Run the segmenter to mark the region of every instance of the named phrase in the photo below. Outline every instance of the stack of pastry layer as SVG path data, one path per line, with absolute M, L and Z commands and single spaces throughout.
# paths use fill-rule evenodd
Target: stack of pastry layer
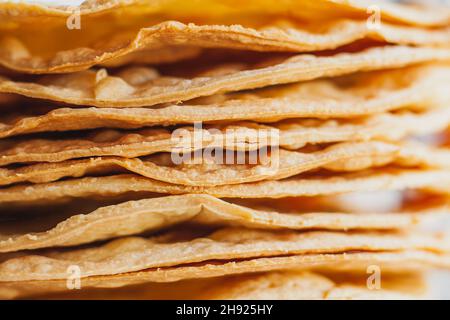
M 450 141 L 446 133 L 450 123 L 450 8 L 420 7 L 383 2 L 330 0 L 242 1 L 227 0 L 149 1 L 87 1 L 77 8 L 45 6 L 14 1 L 0 3 L 0 298 L 261 299 L 333 299 L 416 298 L 427 294 L 425 276 L 429 270 L 450 268 L 450 236 L 428 228 L 450 213 Z

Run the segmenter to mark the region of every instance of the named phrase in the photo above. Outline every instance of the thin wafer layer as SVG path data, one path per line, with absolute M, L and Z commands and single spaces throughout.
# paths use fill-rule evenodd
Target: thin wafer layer
M 263 299 L 306 299 L 378 299 L 382 298 L 389 299 L 404 299 L 407 295 L 410 299 L 424 296 L 426 285 L 423 278 L 417 273 L 409 273 L 405 275 L 387 275 L 383 280 L 383 289 L 377 290 L 369 290 L 363 281 L 366 277 L 362 276 L 344 278 L 339 274 L 304 271 L 287 270 L 278 272 L 258 273 L 210 278 L 204 279 L 193 279 L 170 283 L 147 283 L 141 285 L 110 289 L 81 288 L 77 290 L 56 294 L 37 293 L 39 299 L 104 299 L 113 300 L 117 299 L 150 300 L 170 299 L 174 300 L 207 299 Z
M 272 0 L 266 1 L 247 1 L 243 3 L 233 0 L 219 1 L 213 0 L 197 1 L 195 7 L 183 1 L 175 0 L 161 1 L 157 3 L 146 3 L 139 0 L 123 0 L 110 2 L 100 1 L 87 1 L 77 8 L 80 14 L 86 18 L 90 15 L 97 15 L 111 11 L 127 14 L 135 12 L 149 12 L 170 14 L 182 12 L 187 15 L 222 15 L 256 11 L 274 14 L 289 14 L 294 17 L 325 20 L 338 15 L 366 19 L 368 15 L 367 11 L 373 3 L 367 0 L 354 0 L 350 1 L 340 0 L 315 0 L 285 1 L 281 4 Z M 379 0 L 377 4 L 380 14 L 389 21 L 426 26 L 447 25 L 450 20 L 450 10 L 445 7 L 421 6 L 398 4 Z M 52 6 L 39 4 L 21 3 L 7 3 L 1 3 L 0 11 L 2 18 L 7 22 L 22 18 L 43 17 L 66 18 L 73 14 L 74 8 L 70 6 Z
M 8 252 L 49 247 L 71 246 L 145 232 L 161 230 L 181 223 L 188 222 L 203 225 L 217 226 L 224 225 L 244 226 L 249 228 L 307 230 L 315 229 L 332 230 L 377 229 L 399 229 L 411 227 L 432 216 L 439 214 L 450 213 L 449 207 L 445 205 L 430 208 L 419 211 L 392 213 L 387 215 L 376 213 L 359 214 L 332 212 L 287 213 L 273 211 L 255 210 L 251 208 L 223 201 L 207 195 L 190 194 L 179 196 L 173 196 L 125 202 L 120 204 L 100 208 L 88 214 L 74 215 L 50 229 L 32 233 L 20 232 L 20 225 L 14 225 L 14 235 L 0 234 L 0 252 Z M 36 220 L 35 230 L 42 230 L 42 226 L 39 226 L 40 220 Z
M 421 109 L 443 106 L 440 123 L 433 115 L 429 121 L 438 127 L 446 124 L 447 114 L 446 107 L 450 100 L 446 84 L 450 81 L 450 67 L 445 64 L 432 64 L 402 69 L 356 75 L 344 80 L 350 84 L 344 86 L 335 80 L 319 80 L 241 94 L 230 94 L 224 97 L 219 96 L 208 98 L 200 104 L 172 105 L 155 109 L 137 108 L 123 110 L 114 108 L 84 108 L 80 109 L 70 108 L 57 109 L 41 115 L 35 115 L 36 108 L 22 110 L 16 115 L 4 115 L 0 127 L 0 138 L 35 132 L 75 130 L 105 127 L 122 128 L 135 128 L 160 124 L 171 124 L 233 120 L 252 120 L 271 122 L 286 118 L 317 117 L 334 117 L 347 118 L 409 107 Z M 403 119 L 403 123 L 409 123 L 408 119 Z M 21 106 L 17 105 L 16 110 L 20 110 Z
M 450 126 L 450 108 L 441 108 L 420 113 L 382 114 L 356 120 L 294 120 L 268 125 L 249 123 L 239 123 L 227 125 L 218 125 L 199 128 L 189 127 L 180 128 L 175 131 L 161 128 L 136 130 L 131 132 L 105 129 L 73 138 L 53 139 L 40 139 L 12 140 L 0 142 L 0 165 L 15 163 L 42 162 L 58 162 L 70 159 L 97 156 L 117 156 L 130 158 L 143 156 L 160 152 L 182 151 L 187 153 L 206 148 L 218 148 L 241 151 L 250 151 L 278 143 L 284 149 L 298 149 L 308 144 L 327 143 L 349 141 L 382 140 L 397 140 L 409 135 L 421 135 L 439 132 Z M 276 132 L 278 136 L 277 142 L 266 138 L 261 132 Z
M 156 180 L 176 184 L 192 186 L 217 186 L 231 184 L 239 184 L 264 180 L 277 180 L 289 177 L 315 169 L 324 168 L 334 171 L 356 171 L 393 163 L 408 167 L 413 166 L 422 166 L 434 168 L 447 168 L 450 163 L 450 152 L 445 148 L 434 148 L 416 143 L 401 144 L 373 141 L 366 142 L 352 142 L 336 144 L 314 152 L 290 151 L 282 149 L 271 150 L 264 152 L 259 151 L 247 159 L 243 157 L 234 157 L 217 154 L 213 156 L 211 152 L 203 153 L 201 157 L 196 158 L 190 154 L 181 155 L 174 153 L 158 154 L 144 158 L 132 158 L 104 157 L 74 160 L 52 163 L 40 163 L 18 168 L 0 168 L 0 184 L 5 185 L 23 182 L 44 183 L 58 180 L 65 177 L 78 177 L 101 173 L 110 173 L 119 168 Z
M 0 264 L 0 281 L 57 280 L 66 278 L 68 269 L 72 264 L 79 267 L 81 277 L 118 274 L 143 270 L 150 268 L 167 267 L 213 260 L 231 260 L 284 255 L 331 253 L 341 253 L 351 251 L 382 251 L 420 250 L 444 254 L 450 249 L 448 240 L 444 237 L 417 233 L 412 234 L 365 233 L 311 232 L 302 233 L 289 231 L 273 232 L 234 228 L 224 228 L 202 237 L 197 233 L 185 231 L 189 235 L 183 235 L 179 230 L 152 238 L 130 237 L 114 240 L 104 245 L 88 248 L 63 251 L 52 251 L 40 254 L 23 254 L 10 259 L 6 256 Z
M 355 53 L 342 53 L 331 56 L 320 57 L 309 55 L 299 55 L 288 58 L 282 61 L 270 59 L 262 63 L 252 66 L 228 67 L 226 73 L 220 68 L 189 78 L 165 77 L 158 74 L 153 70 L 144 68 L 128 68 L 113 76 L 109 75 L 105 68 L 98 71 L 89 70 L 63 75 L 50 75 L 33 82 L 14 81 L 4 77 L 0 78 L 0 93 L 13 93 L 34 98 L 38 98 L 79 105 L 84 105 L 104 107 L 130 107 L 149 106 L 169 102 L 178 102 L 215 94 L 264 87 L 272 85 L 298 82 L 353 73 L 353 72 L 397 68 L 424 62 L 450 60 L 450 49 L 434 48 L 418 48 L 402 46 L 389 46 L 369 49 Z
M 295 270 L 323 269 L 327 270 L 331 269 L 335 272 L 339 270 L 359 270 L 365 273 L 368 265 L 378 265 L 381 269 L 394 271 L 400 268 L 403 272 L 427 269 L 431 267 L 437 267 L 446 268 L 450 267 L 450 256 L 421 251 L 403 251 L 401 252 L 374 252 L 334 254 L 318 254 L 249 259 L 229 262 L 214 262 L 192 265 L 163 268 L 148 269 L 144 271 L 108 276 L 97 276 L 80 279 L 82 288 L 116 288 L 128 285 L 152 282 L 172 282 L 187 279 L 201 279 L 236 274 L 250 273 L 267 271 L 297 269 Z M 0 288 L 0 296 L 6 298 L 35 295 L 53 292 L 67 291 L 67 280 L 50 280 L 48 281 L 34 281 L 2 282 Z
M 402 282 L 407 282 L 419 288 L 425 288 L 423 280 L 419 275 L 413 274 L 395 279 L 389 276 L 383 279 L 383 289 L 377 290 L 369 290 L 360 279 L 342 279 L 332 274 L 323 275 L 319 273 L 292 270 L 283 272 L 260 273 L 209 279 L 189 280 L 175 283 L 163 284 L 150 283 L 145 285 L 128 287 L 121 289 L 81 290 L 63 295 L 38 297 L 40 298 L 85 299 L 143 299 L 148 300 L 171 299 L 210 299 L 215 300 L 234 299 L 257 300 L 266 299 L 293 299 L 297 300 L 310 299 L 402 299 L 407 298 L 412 299 L 423 296 L 423 292 L 407 292 L 408 287 L 402 286 Z
M 59 199 L 101 196 L 115 196 L 127 193 L 140 192 L 171 194 L 202 193 L 221 198 L 277 198 L 303 196 L 311 196 L 328 195 L 352 192 L 363 192 L 387 190 L 424 189 L 441 194 L 448 194 L 450 189 L 450 173 L 446 170 L 394 170 L 372 171 L 354 174 L 347 174 L 330 177 L 312 177 L 304 179 L 296 178 L 274 181 L 265 181 L 254 183 L 208 187 L 195 187 L 170 184 L 134 175 L 119 175 L 100 177 L 89 177 L 78 179 L 72 179 L 48 183 L 14 186 L 7 188 L 3 188 L 0 194 L 0 203 L 21 202 L 19 203 L 45 202 Z
M 205 290 L 205 294 L 200 296 L 211 299 L 252 300 L 264 300 L 273 299 L 292 300 L 315 299 L 328 299 L 332 300 L 351 299 L 411 299 L 416 296 L 410 292 L 402 292 L 402 288 L 392 289 L 385 289 L 387 287 L 396 286 L 395 281 L 391 285 L 392 279 L 387 278 L 384 289 L 377 290 L 371 290 L 363 285 L 363 281 L 340 280 L 333 279 L 333 275 L 329 275 L 325 277 L 319 274 L 309 273 L 297 271 L 289 271 L 285 272 L 277 272 L 249 275 L 234 279 L 229 279 L 227 283 L 222 287 L 213 287 Z M 421 285 L 420 279 L 409 277 L 409 280 L 419 286 Z
M 10 36 L 6 35 L 1 38 L 0 63 L 5 67 L 23 72 L 40 73 L 64 73 L 85 70 L 94 65 L 103 64 L 118 66 L 132 62 L 137 63 L 147 62 L 151 64 L 172 62 L 198 56 L 198 48 L 220 48 L 265 51 L 308 52 L 335 48 L 362 39 L 370 39 L 396 44 L 426 46 L 447 46 L 450 41 L 450 29 L 434 29 L 434 30 L 392 25 L 386 22 L 381 24 L 379 28 L 368 28 L 366 21 L 341 20 L 317 24 L 302 24 L 284 20 L 260 26 L 242 25 L 230 21 L 230 25 L 183 23 L 179 21 L 156 21 L 155 25 L 146 25 L 138 31 L 119 30 L 98 45 L 99 39 L 89 37 L 83 42 L 77 43 L 78 47 L 63 47 L 59 51 L 47 52 L 44 57 L 38 52 L 30 51 L 26 41 L 22 40 L 20 36 Z M 52 36 L 51 30 L 45 34 L 53 40 L 64 36 L 58 27 L 58 33 Z M 35 38 L 27 40 L 33 42 Z

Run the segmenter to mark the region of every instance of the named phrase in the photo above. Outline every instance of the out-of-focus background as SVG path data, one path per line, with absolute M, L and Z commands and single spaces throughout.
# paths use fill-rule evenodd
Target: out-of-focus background
M 429 275 L 429 280 L 431 284 L 431 295 L 433 298 L 450 300 L 450 272 L 434 272 Z M 431 4 L 441 4 L 450 5 L 450 0 L 398 0 L 394 2 L 408 3 Z M 450 219 L 447 219 L 445 226 L 446 226 L 447 230 L 450 230 Z

